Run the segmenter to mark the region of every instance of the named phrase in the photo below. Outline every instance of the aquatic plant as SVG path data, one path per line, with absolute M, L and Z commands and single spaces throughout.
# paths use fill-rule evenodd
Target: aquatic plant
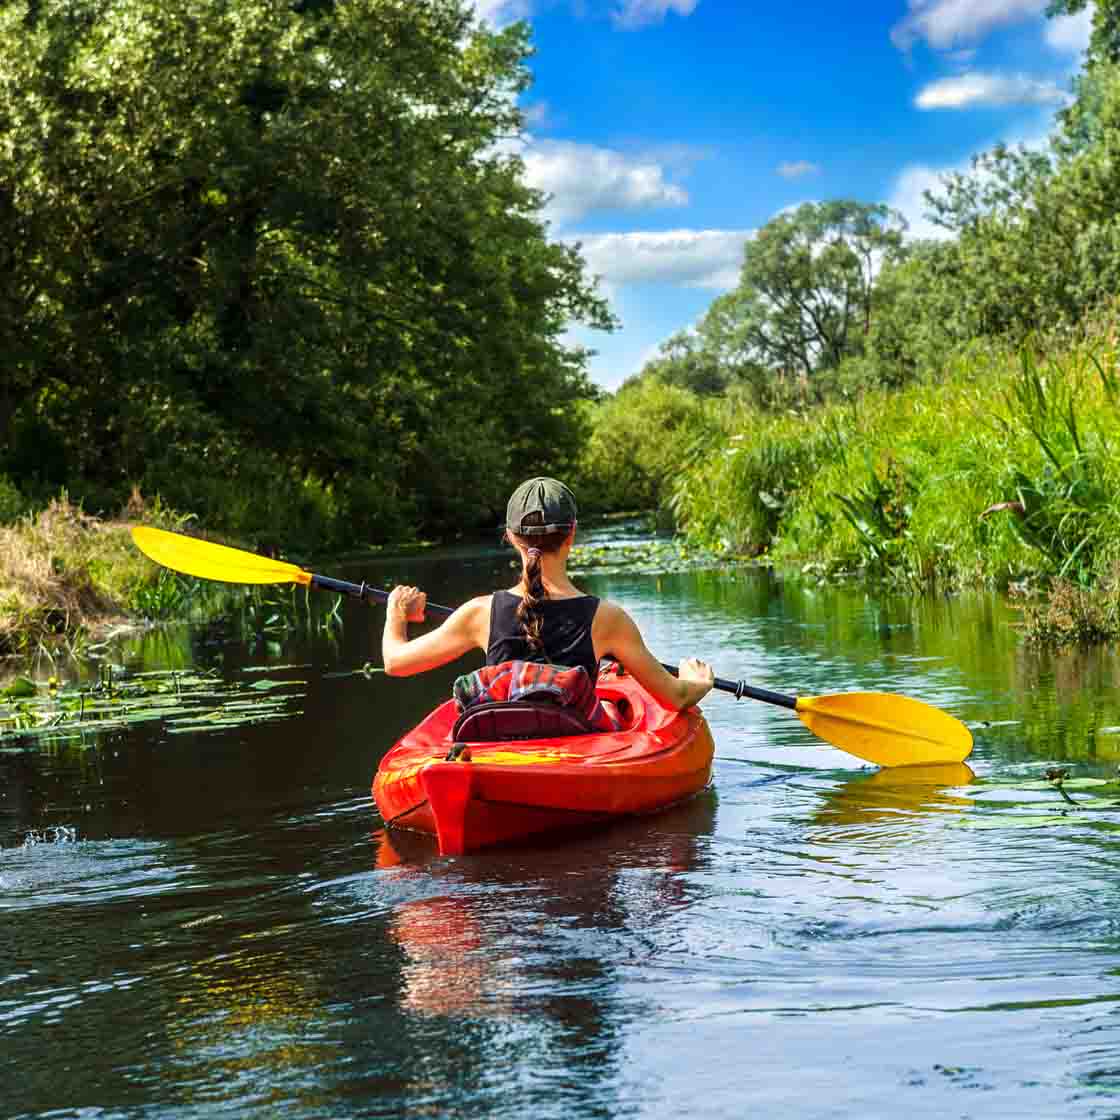
M 913 501 L 913 484 L 905 468 L 894 454 L 887 452 L 879 462 L 870 465 L 865 480 L 849 494 L 835 494 L 843 515 L 856 532 L 858 540 L 867 557 L 867 566 L 878 574 L 900 572 L 907 576 L 915 576 L 910 559 L 912 535 L 909 528 Z
M 993 413 L 1010 443 L 1019 429 L 1030 433 L 1044 457 L 1034 471 L 1015 469 L 1013 475 L 1016 502 L 1010 504 L 1013 528 L 1026 544 L 1042 553 L 1060 580 L 1069 577 L 1086 586 L 1094 580 L 1097 548 L 1115 531 L 1119 474 L 1114 445 L 1120 430 L 1116 415 L 1117 380 L 1091 351 L 1074 347 L 1059 358 L 1039 353 L 1037 340 L 1029 340 L 1019 350 L 1019 365 L 1002 392 L 1007 411 Z
M 168 734 L 207 731 L 299 715 L 298 701 L 305 695 L 299 689 L 305 681 L 256 676 L 257 671 L 275 672 L 300 666 L 266 666 L 244 670 L 244 679 L 226 682 L 213 670 L 164 670 L 134 674 L 110 664 L 99 665 L 97 681 L 87 685 L 73 684 L 61 685 L 55 676 L 41 684 L 24 677 L 15 677 L 0 693 L 0 752 L 34 749 L 45 743 L 74 742 L 86 746 L 95 746 L 99 732 L 140 722 L 163 721 Z
M 1111 640 L 1120 635 L 1120 571 L 1116 570 L 1091 589 L 1063 578 L 1055 579 L 1044 594 L 1031 596 L 1019 595 L 1022 614 L 1022 630 L 1027 640 L 1035 644 L 1052 647 L 1072 645 L 1087 645 Z
M 859 573 L 909 585 L 1005 587 L 1024 579 L 1073 578 L 1088 586 L 1120 555 L 1120 457 L 1112 453 L 1120 434 L 1114 343 L 1104 328 L 1080 338 L 1032 339 L 1020 348 L 989 342 L 959 351 L 934 378 L 893 391 L 876 389 L 849 403 L 834 403 L 796 416 L 769 414 L 724 402 L 720 436 L 690 460 L 676 486 L 673 506 L 690 541 L 731 552 L 766 553 L 775 564 L 807 568 L 825 575 Z

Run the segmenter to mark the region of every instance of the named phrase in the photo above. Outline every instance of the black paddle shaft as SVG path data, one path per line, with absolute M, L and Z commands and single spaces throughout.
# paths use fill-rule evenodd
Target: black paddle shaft
M 365 583 L 357 584 L 324 576 L 313 574 L 310 582 L 313 587 L 348 595 L 366 601 L 373 601 L 383 604 L 387 603 L 389 596 L 388 592 Z M 450 616 L 455 609 L 428 601 L 425 608 L 428 612 L 445 617 Z
M 752 686 L 743 681 L 734 681 L 716 677 L 714 683 L 714 689 L 732 694 L 739 700 L 744 697 L 794 710 L 798 702 L 795 697 Z M 383 604 L 387 603 L 389 593 L 364 582 L 357 584 L 324 576 L 312 575 L 311 586 L 351 596 L 367 602 L 374 601 Z M 428 601 L 425 610 L 435 615 L 446 617 L 452 614 L 455 609 Z M 662 667 L 675 676 L 679 675 L 677 666 L 662 662 Z

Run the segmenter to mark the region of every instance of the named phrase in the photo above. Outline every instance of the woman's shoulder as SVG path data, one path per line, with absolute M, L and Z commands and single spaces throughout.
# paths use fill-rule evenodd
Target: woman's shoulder
M 629 616 L 621 606 L 605 598 L 600 598 L 598 602 L 595 618 L 596 626 L 608 628 L 630 620 Z
M 472 620 L 484 616 L 488 619 L 491 607 L 492 594 L 484 594 L 465 601 L 456 608 L 452 616 L 461 620 Z

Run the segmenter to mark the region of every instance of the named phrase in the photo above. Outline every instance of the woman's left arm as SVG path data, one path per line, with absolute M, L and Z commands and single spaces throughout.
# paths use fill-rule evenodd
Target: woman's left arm
M 409 676 L 440 666 L 475 648 L 485 648 L 489 630 L 490 595 L 477 597 L 457 608 L 437 629 L 410 641 L 407 634 L 407 623 L 424 621 L 426 594 L 413 587 L 396 586 L 388 597 L 382 644 L 383 665 L 387 674 L 393 676 Z

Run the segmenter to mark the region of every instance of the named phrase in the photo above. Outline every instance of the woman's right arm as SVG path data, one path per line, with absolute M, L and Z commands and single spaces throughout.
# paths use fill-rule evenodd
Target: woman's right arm
M 423 622 L 427 596 L 414 587 L 398 586 L 393 589 L 388 598 L 382 642 L 382 660 L 386 673 L 391 676 L 408 676 L 441 666 L 474 648 L 485 649 L 489 625 L 490 596 L 480 596 L 460 606 L 436 629 L 410 640 L 407 631 L 408 622 Z
M 647 648 L 636 624 L 622 608 L 603 600 L 596 613 L 593 629 L 593 638 L 596 650 L 614 656 L 639 684 L 669 707 L 679 710 L 698 704 L 714 685 L 714 672 L 708 664 L 696 658 L 681 659 L 678 678 L 669 673 Z

